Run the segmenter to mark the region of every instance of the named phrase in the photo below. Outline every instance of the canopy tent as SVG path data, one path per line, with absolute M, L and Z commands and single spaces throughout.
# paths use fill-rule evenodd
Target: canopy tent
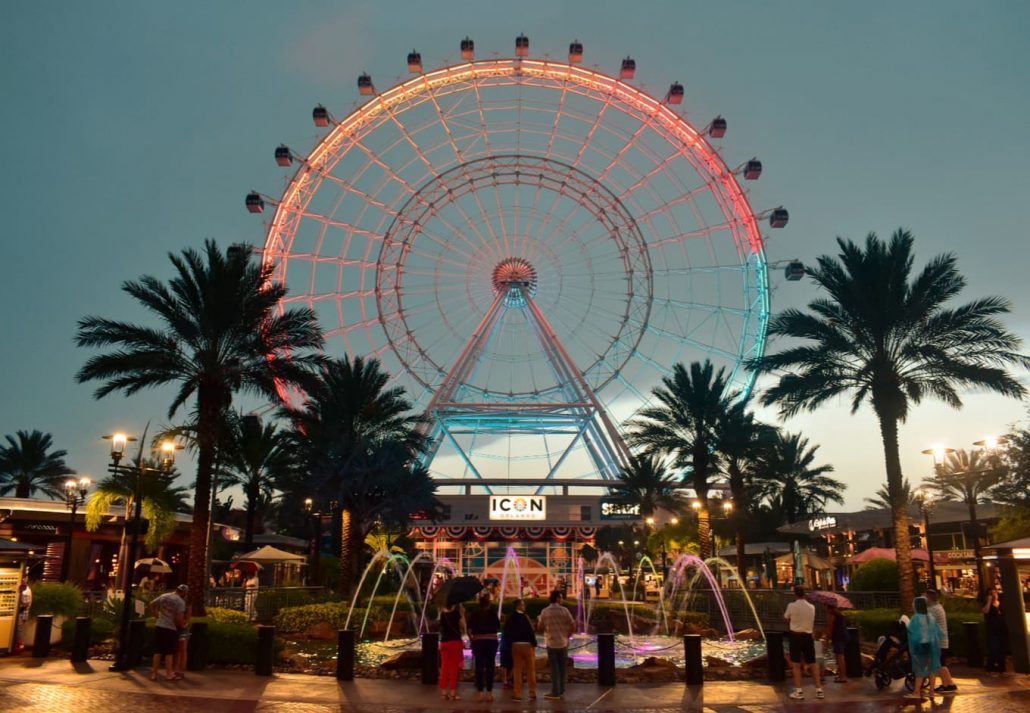
M 289 563 L 292 562 L 299 563 L 305 560 L 304 556 L 287 552 L 271 546 L 265 546 L 258 549 L 239 556 L 236 560 L 255 562 L 265 564 Z
M 864 563 L 874 559 L 887 559 L 893 561 L 897 560 L 897 554 L 895 548 L 885 548 L 871 547 L 853 556 L 849 559 L 848 564 L 855 565 Z M 911 558 L 915 561 L 919 561 L 928 562 L 930 558 L 928 553 L 925 549 L 919 548 L 913 548 L 911 551 Z M 936 561 L 941 561 L 942 557 L 936 556 Z

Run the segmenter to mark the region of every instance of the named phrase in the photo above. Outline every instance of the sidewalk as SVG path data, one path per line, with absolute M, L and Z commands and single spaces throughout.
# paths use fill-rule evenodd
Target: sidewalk
M 775 686 L 758 682 L 712 682 L 693 690 L 679 684 L 623 685 L 607 690 L 591 684 L 571 684 L 565 701 L 510 702 L 506 691 L 495 689 L 495 703 L 475 703 L 475 690 L 467 684 L 462 686 L 463 701 L 441 702 L 435 687 L 399 680 L 358 680 L 352 683 L 339 683 L 333 678 L 289 673 L 261 678 L 249 672 L 214 670 L 188 674 L 186 680 L 174 683 L 149 680 L 149 669 L 144 667 L 126 675 L 107 671 L 108 661 L 92 661 L 73 667 L 67 660 L 15 658 L 0 661 L 0 710 L 41 711 L 87 710 L 104 713 L 152 711 L 247 713 L 254 711 L 389 713 L 397 712 L 562 710 L 567 711 L 735 711 L 764 712 L 816 709 L 823 711 L 872 711 L 899 710 L 905 690 L 876 691 L 869 678 L 843 685 L 828 683 L 825 701 L 816 701 L 810 684 L 803 702 L 787 701 L 788 683 Z M 961 693 L 953 697 L 937 697 L 938 707 L 957 711 L 985 711 L 1011 713 L 1030 710 L 1030 677 L 1021 675 L 993 678 L 957 677 Z M 539 689 L 541 696 L 549 690 L 546 684 Z

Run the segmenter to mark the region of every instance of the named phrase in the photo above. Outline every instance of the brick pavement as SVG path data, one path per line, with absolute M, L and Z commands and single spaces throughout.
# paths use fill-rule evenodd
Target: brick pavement
M 440 702 L 434 689 L 414 682 L 389 680 L 362 680 L 349 684 L 338 684 L 333 678 L 287 674 L 262 679 L 250 673 L 215 670 L 189 675 L 185 682 L 149 681 L 145 667 L 129 674 L 109 673 L 103 661 L 74 667 L 62 660 L 8 659 L 0 662 L 0 710 L 39 713 L 86 711 L 92 713 L 268 713 L 274 711 L 285 713 L 513 713 L 560 710 L 572 713 L 672 713 L 677 710 L 719 713 L 803 713 L 816 710 L 828 713 L 883 713 L 887 711 L 948 710 L 957 713 L 1030 713 L 1030 676 L 1015 676 L 997 679 L 958 677 L 962 695 L 936 698 L 936 706 L 911 704 L 903 701 L 903 691 L 876 691 L 867 679 L 828 689 L 826 701 L 816 701 L 808 688 L 808 701 L 794 702 L 784 698 L 790 688 L 754 682 L 712 682 L 696 690 L 678 684 L 623 686 L 607 690 L 586 684 L 570 685 L 566 703 L 540 701 L 522 704 L 500 699 L 491 705 L 474 703 L 471 687 L 463 687 L 464 700 L 452 703 Z

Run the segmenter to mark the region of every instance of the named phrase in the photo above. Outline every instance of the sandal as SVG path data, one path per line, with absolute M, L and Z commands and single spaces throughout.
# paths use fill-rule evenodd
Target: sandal
M 158 676 L 156 671 L 152 671 L 149 677 L 151 681 L 156 681 Z

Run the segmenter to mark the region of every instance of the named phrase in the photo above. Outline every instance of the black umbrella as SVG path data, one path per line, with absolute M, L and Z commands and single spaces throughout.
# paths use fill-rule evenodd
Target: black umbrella
M 449 606 L 470 600 L 478 594 L 483 588 L 483 584 L 478 578 L 468 576 L 453 578 L 444 582 L 437 590 L 433 597 L 434 603 L 438 606 Z

